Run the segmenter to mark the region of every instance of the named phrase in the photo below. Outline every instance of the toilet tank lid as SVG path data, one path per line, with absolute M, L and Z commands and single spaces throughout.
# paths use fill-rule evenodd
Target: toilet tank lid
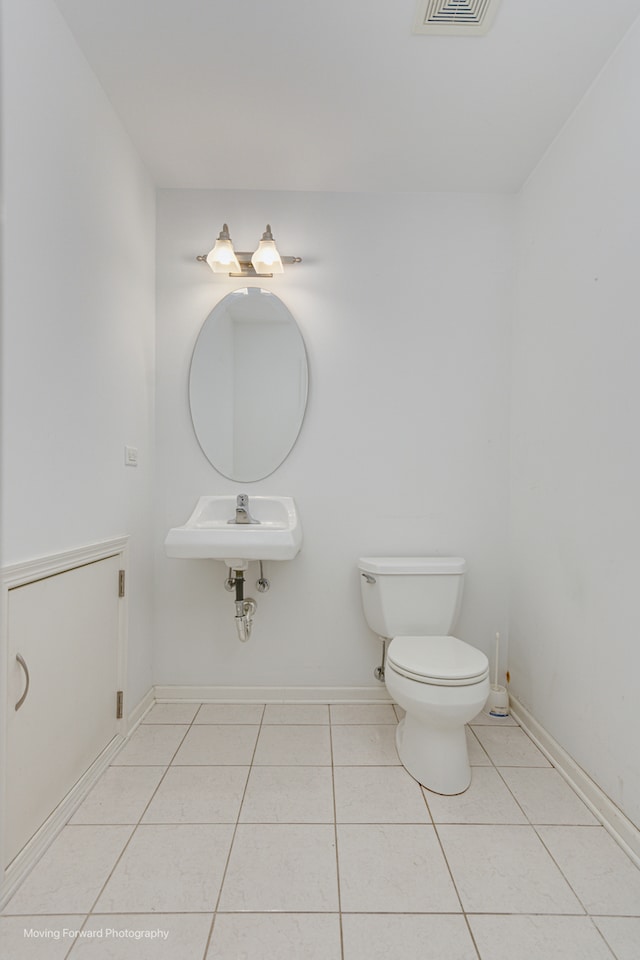
M 465 572 L 465 560 L 460 557 L 366 557 L 359 559 L 358 567 L 361 572 L 373 574 L 402 575 L 412 574 L 416 575 L 461 574 Z

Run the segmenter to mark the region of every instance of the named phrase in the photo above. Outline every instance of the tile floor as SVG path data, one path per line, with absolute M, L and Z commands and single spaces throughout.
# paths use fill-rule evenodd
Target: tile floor
M 394 745 L 397 716 L 391 704 L 295 705 L 156 704 L 4 910 L 0 920 L 0 955 L 16 960 L 330 960 L 640 960 L 640 873 L 512 718 L 495 721 L 481 714 L 467 729 L 474 780 L 465 795 L 447 798 L 424 791 L 400 766 Z

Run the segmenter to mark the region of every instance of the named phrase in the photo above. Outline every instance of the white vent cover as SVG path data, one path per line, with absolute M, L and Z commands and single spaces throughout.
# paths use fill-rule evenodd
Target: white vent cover
M 442 35 L 483 35 L 487 33 L 495 17 L 500 0 L 419 0 L 412 32 L 419 34 Z

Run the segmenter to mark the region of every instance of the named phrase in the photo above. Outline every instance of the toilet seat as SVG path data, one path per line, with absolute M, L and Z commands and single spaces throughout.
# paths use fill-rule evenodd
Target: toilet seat
M 395 671 L 403 676 L 421 683 L 442 686 L 467 686 L 485 681 L 489 674 L 489 663 L 485 654 L 454 636 L 399 636 L 393 638 L 387 652 L 387 664 Z

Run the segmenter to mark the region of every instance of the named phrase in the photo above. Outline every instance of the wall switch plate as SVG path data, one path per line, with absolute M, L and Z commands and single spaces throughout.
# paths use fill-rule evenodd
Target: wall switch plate
M 125 462 L 124 460 L 126 466 L 134 466 L 134 467 L 138 465 L 138 449 L 134 447 L 130 446 L 125 446 Z

